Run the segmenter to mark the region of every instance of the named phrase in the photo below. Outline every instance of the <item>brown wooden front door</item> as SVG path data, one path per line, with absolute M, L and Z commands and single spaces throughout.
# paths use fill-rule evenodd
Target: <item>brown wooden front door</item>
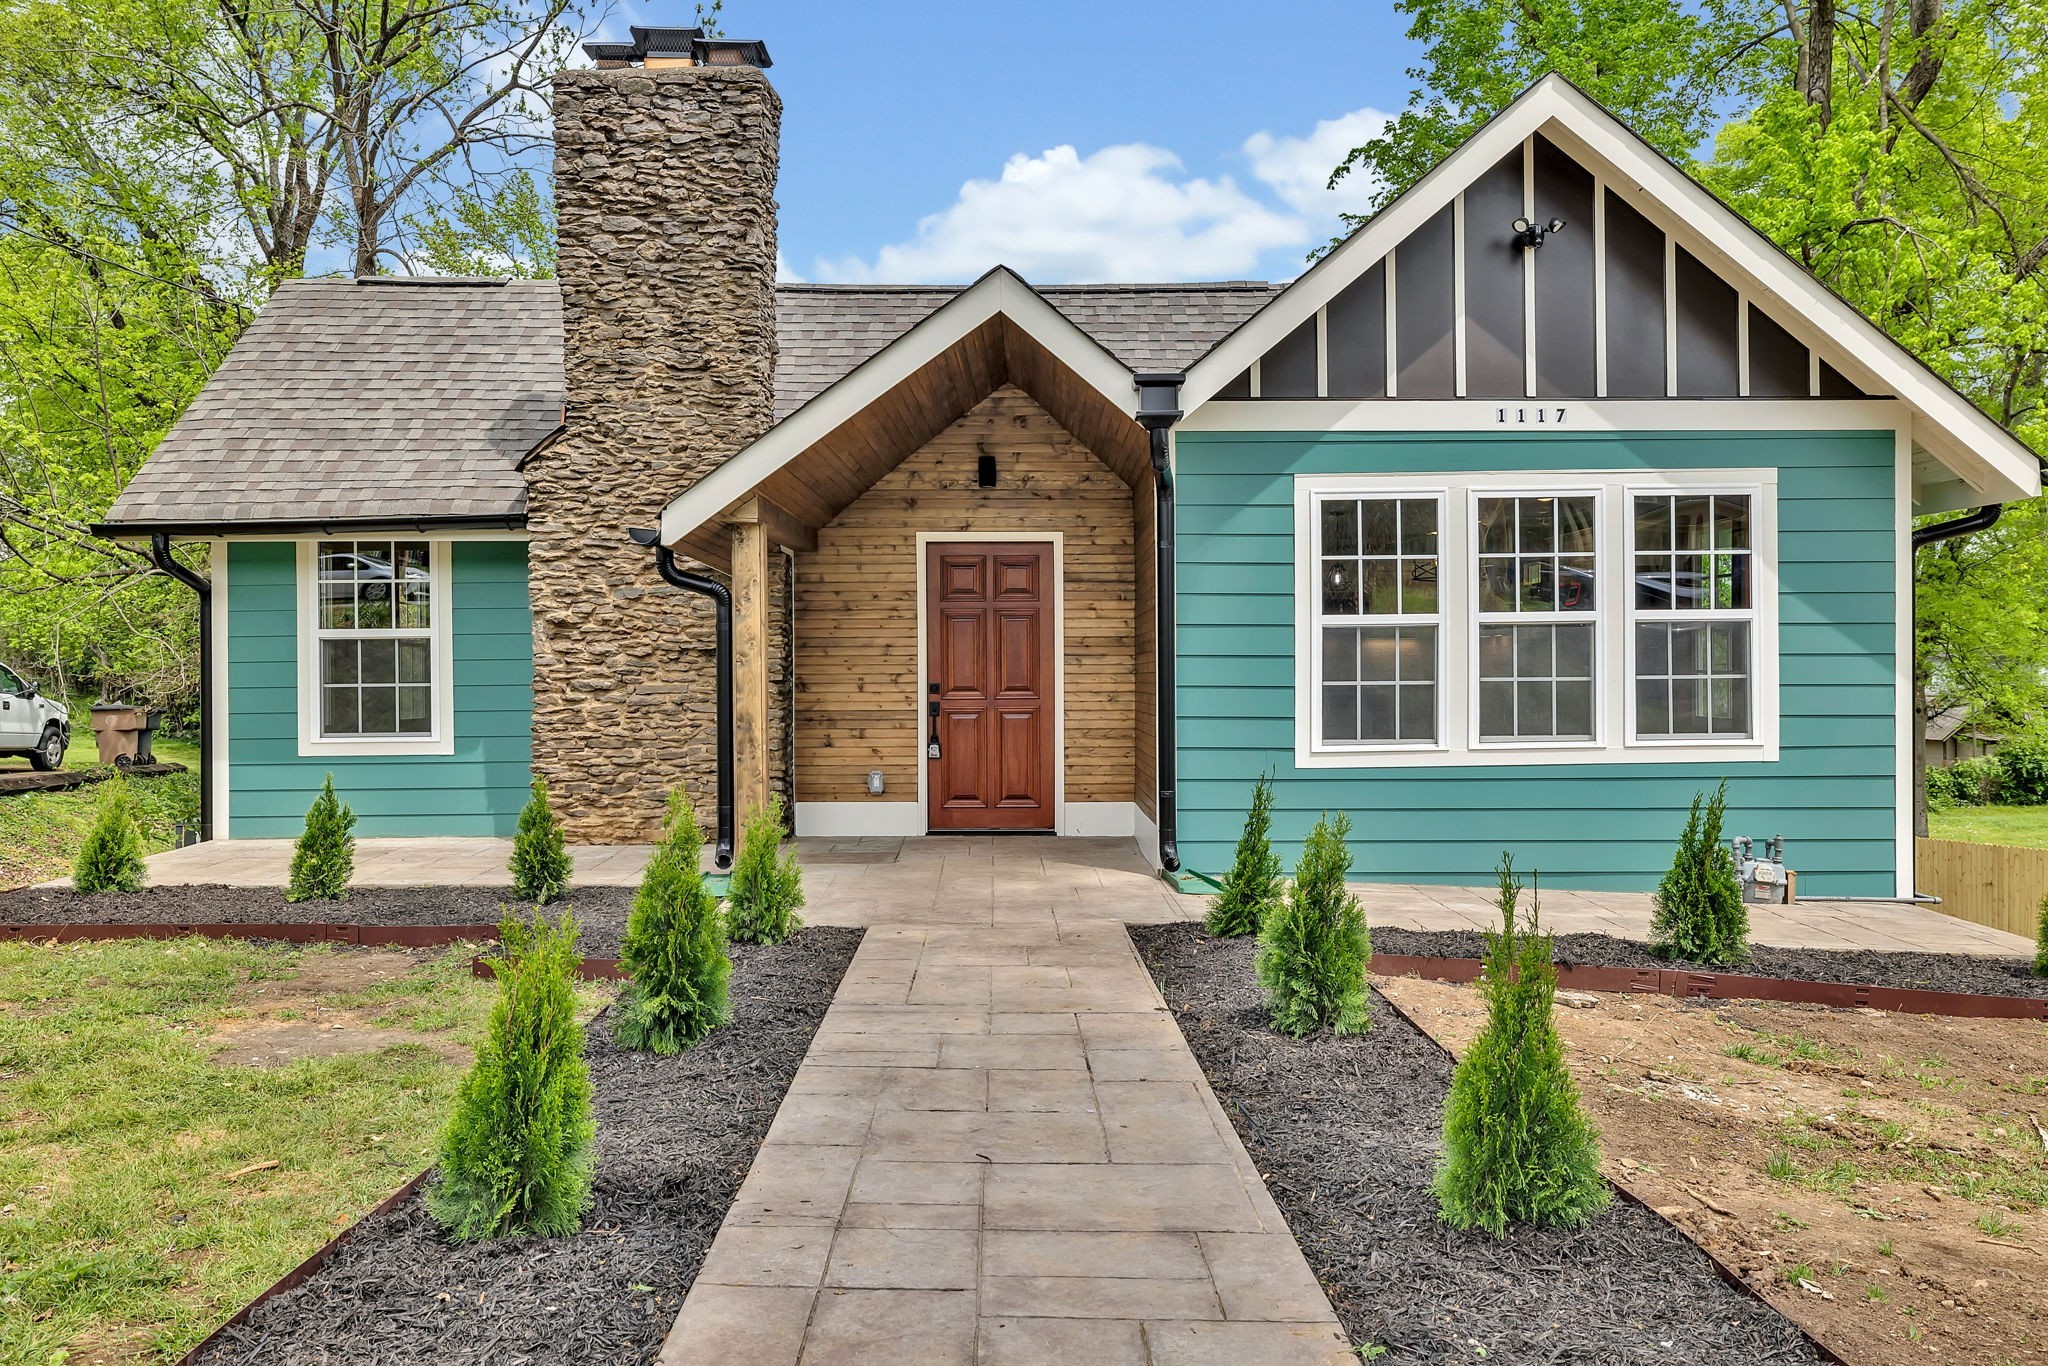
M 930 543 L 927 553 L 927 627 L 926 738 L 937 737 L 942 757 L 928 760 L 928 824 L 934 830 L 1055 828 L 1054 739 L 1054 599 L 1052 547 L 1047 543 Z

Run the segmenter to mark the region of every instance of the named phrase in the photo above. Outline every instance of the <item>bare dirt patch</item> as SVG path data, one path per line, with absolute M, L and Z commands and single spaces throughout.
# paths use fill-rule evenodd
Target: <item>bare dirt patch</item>
M 1571 1065 L 1602 1134 L 1608 1177 L 1668 1218 L 1818 1339 L 1858 1366 L 1925 1362 L 2048 1363 L 2048 1212 L 2048 1149 L 2034 1118 L 2048 1119 L 2048 1027 L 2028 1021 L 1964 1020 L 1767 1003 L 1703 1002 L 1589 993 L 1593 1005 L 1557 1011 Z M 1425 1031 L 1455 1051 L 1469 1043 L 1484 1015 L 1472 988 L 1406 979 L 1375 984 Z
M 300 955 L 294 975 L 251 982 L 235 988 L 230 1013 L 207 1028 L 204 1041 L 216 1048 L 211 1060 L 222 1066 L 282 1067 L 303 1059 L 377 1052 L 397 1045 L 424 1046 L 452 1062 L 466 1063 L 471 1051 L 451 1040 L 437 1039 L 410 1028 L 393 1028 L 375 1023 L 385 1013 L 381 1007 L 337 1003 L 336 999 L 402 979 L 447 950 L 391 951 L 341 950 Z

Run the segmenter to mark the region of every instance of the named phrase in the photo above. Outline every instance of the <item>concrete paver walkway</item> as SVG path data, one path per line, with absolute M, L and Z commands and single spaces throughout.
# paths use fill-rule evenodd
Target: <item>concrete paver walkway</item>
M 1117 921 L 1085 915 L 1080 899 L 1055 898 L 969 924 L 877 924 L 868 933 L 662 1351 L 663 1363 L 1104 1363 L 1335 1363 L 1351 1359 L 1331 1308 Z M 966 909 L 906 906 L 918 917 Z M 995 872 L 963 888 L 970 903 Z

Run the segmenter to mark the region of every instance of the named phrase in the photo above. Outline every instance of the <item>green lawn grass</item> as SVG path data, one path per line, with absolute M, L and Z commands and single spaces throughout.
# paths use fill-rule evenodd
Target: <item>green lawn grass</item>
M 2048 806 L 2006 806 L 1986 805 L 1929 812 L 1929 833 L 1932 838 L 1979 843 L 2048 848 Z
M 0 943 L 0 1365 L 26 1366 L 96 1357 L 174 1361 L 247 1300 L 429 1163 L 468 1050 L 479 1037 L 497 988 L 470 975 L 468 947 L 422 957 L 410 973 L 369 987 L 351 983 L 341 950 L 197 939 L 38 946 Z M 398 1030 L 407 1036 L 370 1051 L 264 1067 L 216 1063 L 211 1028 L 260 1011 L 276 1021 L 316 1008 L 353 1008 L 352 1026 Z M 228 1180 L 230 1173 L 271 1159 L 282 1165 Z M 308 969 L 320 974 L 311 988 L 289 983 Z M 602 989 L 584 987 L 585 1005 L 594 1008 Z M 279 992 L 305 995 L 280 1010 Z
M 0 795 L 0 890 L 65 876 L 94 818 L 104 784 L 93 784 L 71 790 Z M 199 757 L 196 744 L 161 736 L 152 748 L 157 758 L 186 765 L 187 773 L 131 779 L 141 802 L 146 850 L 152 853 L 173 846 L 177 821 L 197 819 Z M 65 769 L 96 767 L 96 753 L 89 734 L 74 738 L 66 756 Z M 0 771 L 27 768 L 26 759 L 0 759 Z

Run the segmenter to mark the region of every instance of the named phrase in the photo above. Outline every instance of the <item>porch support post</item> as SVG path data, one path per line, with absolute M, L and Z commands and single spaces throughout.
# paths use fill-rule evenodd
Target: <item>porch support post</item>
M 734 611 L 734 758 L 735 797 L 742 816 L 756 806 L 766 806 L 770 790 L 769 580 L 768 573 L 770 531 L 762 519 L 731 521 L 731 577 Z

